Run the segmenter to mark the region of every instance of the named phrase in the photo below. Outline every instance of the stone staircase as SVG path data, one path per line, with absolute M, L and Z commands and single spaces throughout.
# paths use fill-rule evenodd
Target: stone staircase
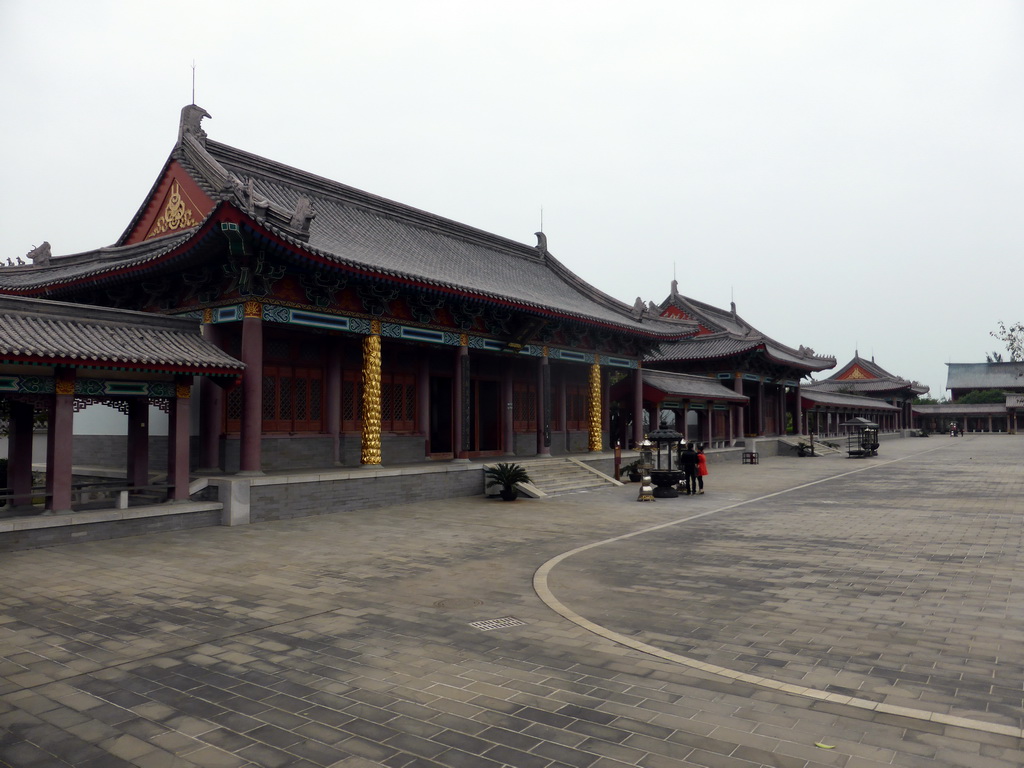
M 825 443 L 831 443 L 842 446 L 845 439 L 845 438 L 833 438 L 815 439 L 813 444 L 815 456 L 822 456 L 842 453 L 839 449 L 830 447 Z M 805 437 L 779 437 L 778 442 L 782 445 L 787 446 L 793 450 L 785 455 L 796 455 L 798 445 L 803 444 L 809 444 L 809 439 Z
M 555 458 L 526 460 L 515 462 L 524 467 L 533 482 L 516 486 L 524 496 L 539 498 L 602 489 L 623 484 L 611 477 L 591 468 L 576 459 L 559 457 Z

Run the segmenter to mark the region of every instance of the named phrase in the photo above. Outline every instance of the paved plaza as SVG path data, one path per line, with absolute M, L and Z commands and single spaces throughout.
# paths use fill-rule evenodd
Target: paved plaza
M 1024 762 L 1024 540 L 1024 436 L 972 436 L 883 441 L 880 455 L 871 459 L 763 457 L 759 465 L 711 462 L 706 495 L 636 503 L 638 485 L 511 504 L 483 497 L 463 498 L 245 526 L 191 530 L 0 554 L 0 765 L 21 768 L 199 768 L 292 767 L 601 768 L 697 766 L 708 768 L 918 767 L 1019 768 Z

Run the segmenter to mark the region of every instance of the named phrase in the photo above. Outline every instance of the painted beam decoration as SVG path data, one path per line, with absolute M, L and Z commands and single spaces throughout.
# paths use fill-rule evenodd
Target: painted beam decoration
M 372 319 L 319 312 L 264 302 L 262 319 L 267 322 L 368 335 L 372 332 Z M 466 333 L 442 329 L 418 327 L 376 320 L 379 324 L 379 335 L 383 338 L 414 342 L 421 342 L 458 347 L 465 337 L 468 348 L 496 352 L 510 352 L 503 341 Z M 627 369 L 637 369 L 639 360 L 626 357 L 565 349 L 554 346 L 527 344 L 514 353 L 519 356 L 538 357 L 548 356 L 552 360 Z M 242 303 L 212 308 L 208 316 L 198 310 L 182 314 L 199 319 L 206 317 L 214 324 L 240 322 L 244 315 Z

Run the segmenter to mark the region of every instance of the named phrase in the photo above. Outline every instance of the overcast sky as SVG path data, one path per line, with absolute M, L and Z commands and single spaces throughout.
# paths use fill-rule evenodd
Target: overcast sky
M 732 299 L 744 319 L 787 346 L 806 345 L 845 364 L 855 352 L 945 395 L 946 362 L 977 362 L 1004 345 L 988 335 L 999 322 L 1024 321 L 1024 3 L 981 0 L 736 1 L 464 0 L 200 1 L 0 0 L 0 62 L 4 115 L 0 128 L 0 261 L 21 256 L 46 239 L 58 256 L 112 244 L 130 221 L 174 145 L 180 108 L 191 101 L 195 61 L 195 101 L 213 116 L 203 124 L 211 138 L 533 246 L 542 221 L 552 254 L 590 283 L 626 303 L 665 299 L 674 275 L 683 294 L 727 309 Z

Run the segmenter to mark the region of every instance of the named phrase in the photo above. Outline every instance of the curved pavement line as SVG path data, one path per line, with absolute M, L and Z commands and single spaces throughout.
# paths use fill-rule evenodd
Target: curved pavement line
M 570 557 L 593 548 L 620 541 L 784 494 L 913 457 L 903 457 L 853 470 L 686 517 L 588 544 L 563 553 L 545 562 L 534 574 L 533 586 L 540 599 L 554 611 L 580 627 L 619 644 L 658 658 L 732 680 L 743 682 L 786 693 L 872 711 L 1017 738 L 1024 738 L 1024 729 L 1016 727 L 919 709 L 887 704 L 780 681 L 711 664 L 659 648 L 621 634 L 589 620 L 571 610 L 555 597 L 548 585 L 548 577 L 554 567 Z M 935 448 L 921 453 L 941 449 Z

